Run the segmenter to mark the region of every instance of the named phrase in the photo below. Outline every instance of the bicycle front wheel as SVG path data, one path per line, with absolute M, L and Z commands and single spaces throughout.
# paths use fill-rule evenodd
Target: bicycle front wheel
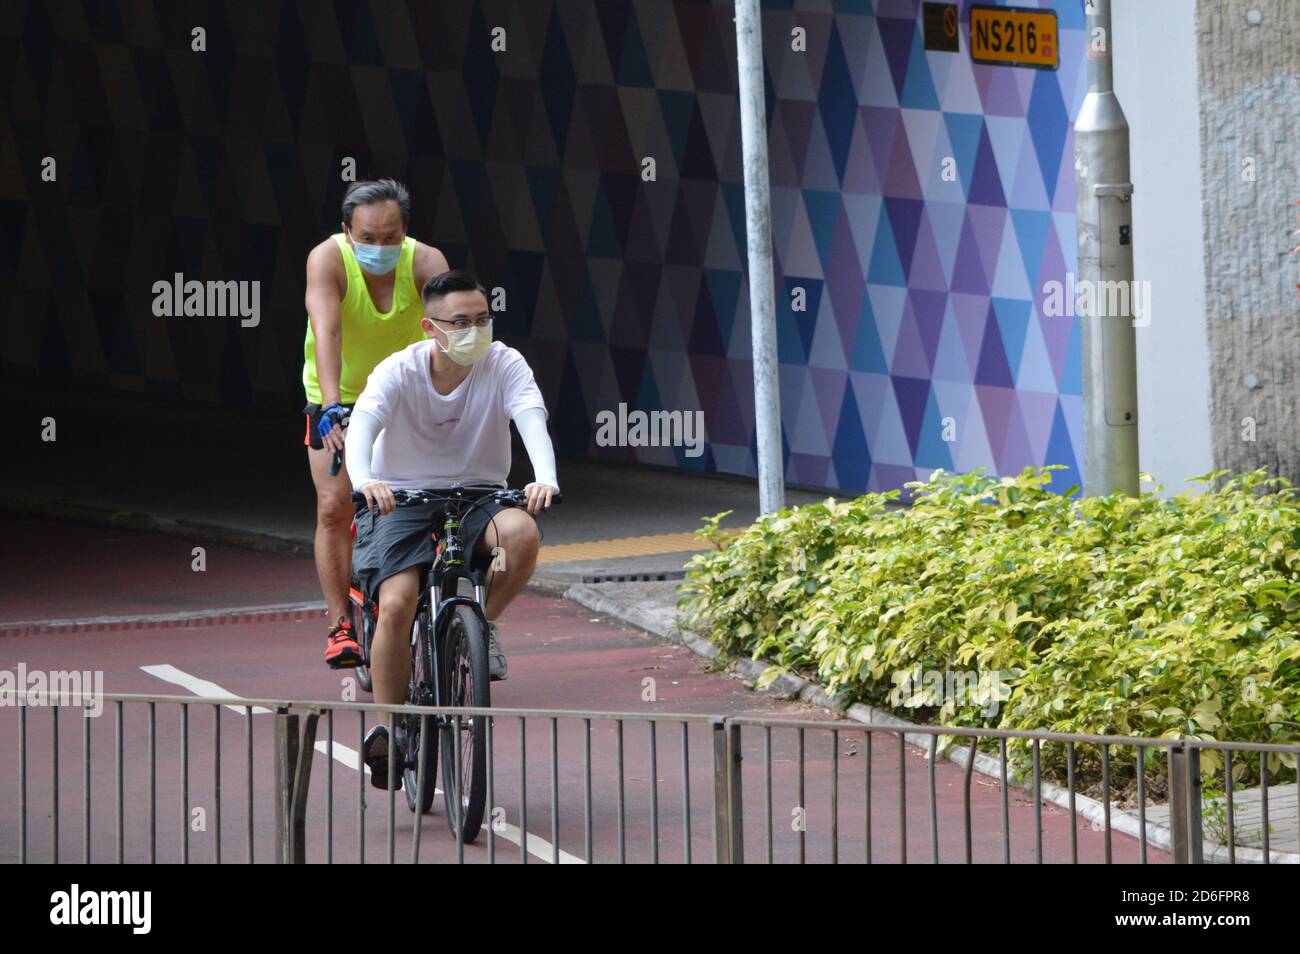
M 470 717 L 450 718 L 443 728 L 441 741 L 443 785 L 449 824 L 452 834 L 462 830 L 464 843 L 474 842 L 480 832 L 484 816 L 486 796 L 486 778 L 487 716 Z M 467 606 L 459 604 L 447 622 L 444 662 L 447 682 L 446 704 L 454 707 L 487 708 L 490 702 L 486 633 L 480 616 Z
M 409 810 L 423 814 L 430 812 L 435 798 L 435 785 L 438 742 L 438 734 L 434 718 L 415 715 L 401 715 L 401 719 L 405 741 L 406 757 L 403 767 L 403 788 Z M 429 633 L 428 609 L 422 605 L 416 615 L 411 645 L 412 667 L 406 700 L 408 704 L 430 706 L 435 703 L 433 688 L 432 643 Z M 422 750 L 424 761 L 423 792 L 420 791 L 420 761 Z

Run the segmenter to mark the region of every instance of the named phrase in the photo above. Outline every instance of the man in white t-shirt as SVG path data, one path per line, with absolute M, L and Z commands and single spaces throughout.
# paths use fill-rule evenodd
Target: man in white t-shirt
M 494 621 L 526 584 L 535 565 L 541 536 L 532 515 L 546 509 L 559 489 L 544 403 L 529 366 L 520 352 L 492 339 L 492 322 L 483 285 L 458 269 L 431 278 L 423 289 L 425 339 L 387 357 L 374 368 L 352 412 L 346 439 L 346 466 L 355 489 L 366 497 L 367 510 L 358 514 L 352 569 L 368 594 L 378 594 L 379 610 L 370 663 L 375 703 L 402 703 L 410 676 L 409 640 L 423 571 L 434 561 L 430 531 L 442 524 L 441 504 L 396 507 L 393 490 L 447 488 L 455 484 L 505 486 L 511 462 L 510 424 L 513 419 L 532 463 L 535 479 L 525 487 L 526 509 L 512 509 L 489 503 L 465 516 L 461 523 L 465 551 L 487 554 L 499 545 L 504 551 L 503 569 L 490 571 L 485 611 L 489 624 L 489 667 L 492 680 L 504 679 L 508 670 Z M 387 788 L 387 729 L 381 723 L 367 737 L 364 748 L 376 787 Z

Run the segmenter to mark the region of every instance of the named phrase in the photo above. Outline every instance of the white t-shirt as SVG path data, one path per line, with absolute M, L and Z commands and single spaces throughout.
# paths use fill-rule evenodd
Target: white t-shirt
M 511 465 L 510 420 L 521 411 L 534 407 L 546 409 L 529 364 L 519 352 L 496 340 L 455 390 L 445 396 L 434 390 L 430 369 L 432 341 L 425 339 L 387 357 L 374 368 L 353 410 L 374 416 L 383 427 L 373 448 L 372 475 L 395 489 L 445 488 L 455 483 L 504 485 Z

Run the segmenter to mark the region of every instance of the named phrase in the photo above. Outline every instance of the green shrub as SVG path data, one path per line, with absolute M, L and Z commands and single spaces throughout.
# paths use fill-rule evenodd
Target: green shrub
M 1289 482 L 1257 472 L 1228 479 L 1222 472 L 1203 476 L 1203 493 L 1072 498 L 1047 491 L 1051 469 L 1028 468 L 1016 478 L 936 472 L 928 482 L 909 484 L 914 503 L 907 509 L 890 509 L 897 491 L 784 509 L 729 537 L 712 517 L 701 531 L 717 548 L 692 558 L 680 605 L 683 623 L 707 635 L 724 651 L 769 661 L 773 674 L 800 671 L 848 697 L 943 724 L 1153 737 L 1285 742 L 1300 741 L 1300 505 Z M 990 706 L 987 693 L 937 700 L 915 691 L 889 705 L 898 673 L 919 670 L 1000 673 L 1010 693 L 1000 706 Z M 1112 751 L 1112 772 L 1120 789 L 1133 779 L 1134 749 Z M 1064 747 L 1043 744 L 1044 764 L 1050 777 L 1064 777 Z M 1235 781 L 1258 781 L 1258 759 L 1234 758 Z M 1079 771 L 1095 777 L 1099 755 L 1090 747 L 1078 747 Z M 1202 770 L 1210 775 L 1221 767 L 1216 752 L 1205 752 Z M 1294 758 L 1272 759 L 1269 773 L 1294 768 Z M 1025 747 L 1012 746 L 1014 758 L 1023 766 Z

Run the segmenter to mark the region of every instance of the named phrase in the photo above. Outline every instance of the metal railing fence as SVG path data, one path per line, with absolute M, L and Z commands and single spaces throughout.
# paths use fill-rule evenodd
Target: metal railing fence
M 712 715 L 493 708 L 479 710 L 332 702 L 126 694 L 96 695 L 98 718 L 89 716 L 89 696 L 46 697 L 47 711 L 24 705 L 0 712 L 0 757 L 8 749 L 15 771 L 0 810 L 0 860 L 98 861 L 459 862 L 809 862 L 1295 862 L 1300 815 L 1295 769 L 1300 746 Z M 425 757 L 400 791 L 372 787 L 359 755 L 368 727 L 385 712 L 419 717 L 426 733 L 440 715 L 452 720 L 457 750 L 465 727 L 480 719 L 486 735 L 486 819 L 473 845 L 449 831 L 435 767 Z M 436 792 L 431 814 L 417 815 L 407 806 L 424 800 L 431 784 Z M 82 716 L 81 732 L 68 732 L 69 710 Z

